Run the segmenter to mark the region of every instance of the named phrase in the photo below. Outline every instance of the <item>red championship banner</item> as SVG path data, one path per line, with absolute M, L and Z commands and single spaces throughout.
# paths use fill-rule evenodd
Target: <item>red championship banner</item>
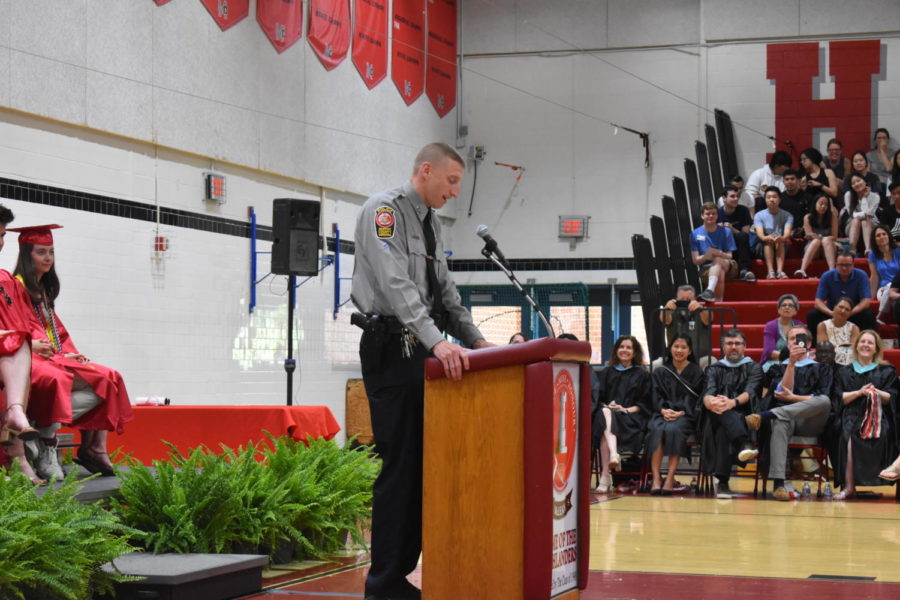
M 308 35 L 308 42 L 326 70 L 331 70 L 341 63 L 349 51 L 350 39 L 350 9 L 349 0 L 310 0 L 310 21 Z
M 394 0 L 392 24 L 393 29 L 392 48 L 392 79 L 407 105 L 412 104 L 424 92 L 425 60 L 425 0 Z
M 257 0 L 256 18 L 259 25 L 277 52 L 282 53 L 302 38 L 303 0 Z
M 456 105 L 457 61 L 457 0 L 429 0 L 427 13 L 428 31 L 426 70 L 426 89 L 428 97 L 440 117 L 445 116 Z
M 222 31 L 225 31 L 248 16 L 250 0 L 200 0 Z
M 388 0 L 354 0 L 354 12 L 355 16 L 353 38 L 352 61 L 367 87 L 371 90 L 385 78 L 387 70 L 388 13 L 387 8 Z

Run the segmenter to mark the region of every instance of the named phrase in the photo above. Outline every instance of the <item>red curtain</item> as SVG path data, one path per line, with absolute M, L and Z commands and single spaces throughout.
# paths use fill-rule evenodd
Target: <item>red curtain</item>
M 204 6 L 216 22 L 222 31 L 225 31 L 248 16 L 249 12 L 249 4 L 250 0 L 200 0 Z
M 268 39 L 278 53 L 284 52 L 302 37 L 303 0 L 257 0 L 256 18 L 258 23 Z
M 331 70 L 341 63 L 348 53 L 350 41 L 350 9 L 349 0 L 310 0 L 310 21 L 308 35 L 308 42 L 326 70 Z
M 425 0 L 394 0 L 393 5 L 392 76 L 394 83 L 407 105 L 411 104 L 423 93 L 425 70 Z
M 427 13 L 428 31 L 426 85 L 427 95 L 440 117 L 444 116 L 456 105 L 457 61 L 457 0 L 431 0 Z
M 388 0 L 354 0 L 354 12 L 355 16 L 353 38 L 352 61 L 367 87 L 371 89 L 380 83 L 386 75 L 387 67 L 388 14 L 387 9 Z

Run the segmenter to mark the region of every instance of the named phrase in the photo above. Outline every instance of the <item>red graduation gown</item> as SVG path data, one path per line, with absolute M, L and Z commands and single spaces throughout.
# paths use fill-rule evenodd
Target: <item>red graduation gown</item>
M 79 353 L 65 327 L 54 310 L 54 316 L 62 350 L 48 359 L 32 353 L 32 389 L 29 416 L 41 426 L 47 426 L 53 423 L 69 424 L 81 430 L 108 430 L 122 434 L 125 423 L 133 419 L 133 411 L 123 378 L 118 372 L 111 368 L 91 362 L 82 363 L 64 356 L 68 353 Z M 71 406 L 71 391 L 75 373 L 86 381 L 103 402 L 73 422 Z M 27 311 L 32 339 L 49 341 L 44 316 L 36 311 L 23 285 L 17 280 L 13 280 L 17 283 L 18 297 L 13 300 L 23 314 Z

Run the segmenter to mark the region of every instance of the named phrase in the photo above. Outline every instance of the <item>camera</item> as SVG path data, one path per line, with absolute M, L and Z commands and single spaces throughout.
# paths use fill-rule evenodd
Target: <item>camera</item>
M 691 301 L 689 300 L 676 300 L 675 302 L 677 310 L 678 309 L 687 309 L 689 306 Z

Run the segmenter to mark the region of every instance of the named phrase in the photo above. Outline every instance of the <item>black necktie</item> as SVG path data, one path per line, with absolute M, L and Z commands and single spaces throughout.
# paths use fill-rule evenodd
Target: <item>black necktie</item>
M 426 272 L 429 291 L 432 297 L 432 308 L 431 315 L 440 330 L 444 331 L 444 315 L 446 311 L 443 301 L 441 289 L 437 278 L 435 265 L 436 239 L 432 224 L 432 211 L 429 209 L 423 222 L 423 230 L 425 241 L 426 255 Z

